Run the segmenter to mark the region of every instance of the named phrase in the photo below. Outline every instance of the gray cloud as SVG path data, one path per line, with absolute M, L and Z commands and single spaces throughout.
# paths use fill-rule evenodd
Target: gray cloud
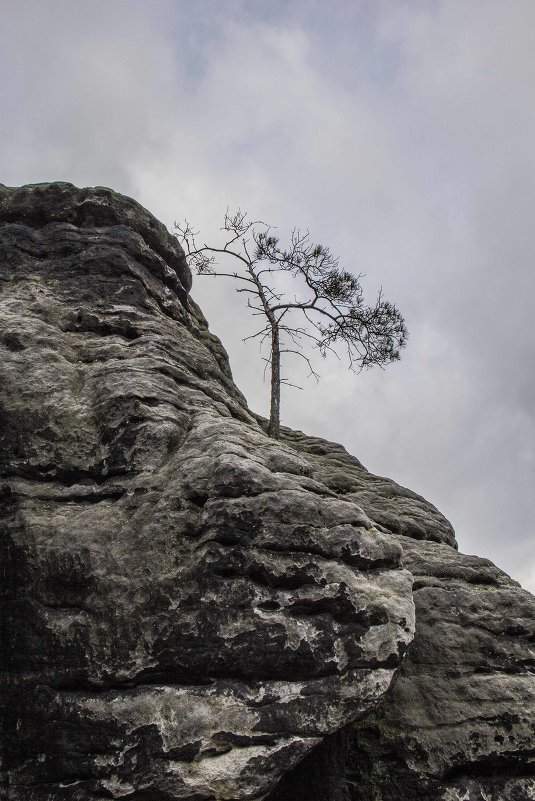
M 351 376 L 335 361 L 321 362 L 322 382 L 284 395 L 283 417 L 286 423 L 342 442 L 372 470 L 391 476 L 429 497 L 453 520 L 462 549 L 488 556 L 535 590 L 535 549 L 531 511 L 535 466 L 532 304 L 534 300 L 532 210 L 535 202 L 534 109 L 530 99 L 535 69 L 535 6 L 530 2 L 334 2 L 327 7 L 319 2 L 152 2 L 49 2 L 42 4 L 4 2 L 0 44 L 1 103 L 5 110 L 0 128 L 2 181 L 10 184 L 63 178 L 79 184 L 106 184 L 132 195 L 168 223 L 185 215 L 204 231 L 217 231 L 225 206 L 240 206 L 278 226 L 282 235 L 297 224 L 330 247 L 353 271 L 365 273 L 365 287 L 371 295 L 381 286 L 406 315 L 412 338 L 401 362 L 384 371 Z M 196 280 L 195 294 L 229 349 L 235 376 L 254 407 L 265 412 L 267 393 L 255 347 L 241 342 L 252 326 L 231 286 Z

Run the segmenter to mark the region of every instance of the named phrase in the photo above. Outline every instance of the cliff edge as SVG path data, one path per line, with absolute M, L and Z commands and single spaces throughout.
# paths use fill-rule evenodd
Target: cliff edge
M 535 797 L 535 599 L 487 560 L 459 555 L 450 523 L 420 496 L 368 471 L 340 446 L 285 429 L 281 441 L 270 440 L 234 384 L 225 351 L 189 294 L 191 278 L 182 250 L 164 227 L 136 202 L 104 188 L 82 189 L 60 183 L 0 188 L 0 516 L 3 575 L 0 709 L 2 744 L 1 798 L 7 801 L 93 801 L 112 798 L 134 801 L 299 801 L 400 801 L 406 797 L 450 801 L 527 801 Z

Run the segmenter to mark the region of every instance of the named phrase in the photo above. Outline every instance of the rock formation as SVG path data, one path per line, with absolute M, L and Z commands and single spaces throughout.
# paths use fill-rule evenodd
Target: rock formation
M 422 516 L 418 496 L 411 510 L 410 496 L 399 497 L 399 487 L 366 473 L 359 462 L 331 444 L 290 433 L 286 440 L 311 462 L 314 476 L 332 488 L 344 480 L 345 497 L 354 498 L 368 514 L 376 519 L 378 498 L 369 496 L 369 485 L 382 491 L 382 527 L 395 533 L 403 551 L 402 563 L 414 576 L 413 590 L 416 609 L 416 635 L 388 696 L 369 716 L 331 737 L 286 777 L 269 801 L 300 801 L 306 799 L 340 801 L 531 801 L 535 798 L 535 598 L 487 559 L 459 554 L 432 506 L 427 516 Z
M 452 801 L 526 801 L 535 797 L 534 598 L 487 561 L 458 554 L 450 523 L 419 495 L 371 474 L 341 447 L 285 429 L 281 442 L 271 441 L 233 383 L 225 352 L 189 295 L 191 279 L 182 251 L 166 229 L 138 204 L 105 188 L 78 189 L 69 184 L 44 184 L 13 189 L 0 186 L 0 511 L 2 562 L 1 798 L 7 801 L 91 801 L 118 798 L 134 801 L 299 801 L 399 801 L 406 798 Z

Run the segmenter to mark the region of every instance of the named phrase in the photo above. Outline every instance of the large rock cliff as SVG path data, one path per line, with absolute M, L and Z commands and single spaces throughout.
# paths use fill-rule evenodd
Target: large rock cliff
M 400 801 L 406 797 L 450 801 L 526 801 L 535 797 L 534 598 L 486 560 L 459 555 L 450 523 L 420 496 L 370 472 L 340 447 L 287 429 L 278 443 L 270 439 L 233 382 L 226 354 L 189 295 L 191 277 L 181 250 L 163 226 L 135 202 L 106 189 L 78 189 L 67 183 L 0 189 L 0 522 L 3 577 L 1 674 L 2 772 L 0 797 L 9 801 L 93 801 L 118 797 L 138 801 L 285 801 Z

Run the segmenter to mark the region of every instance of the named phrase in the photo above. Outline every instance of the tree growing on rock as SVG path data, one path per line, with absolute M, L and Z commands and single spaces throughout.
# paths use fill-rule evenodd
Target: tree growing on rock
M 340 357 L 336 346 L 343 346 L 349 369 L 357 372 L 376 365 L 382 366 L 399 359 L 401 350 L 406 344 L 407 330 L 403 318 L 395 305 L 385 300 L 380 291 L 373 305 L 365 305 L 360 274 L 356 276 L 340 268 L 338 261 L 325 246 L 312 243 L 308 231 L 293 230 L 287 248 L 281 246 L 271 227 L 260 221 L 249 221 L 246 214 L 239 210 L 233 214 L 226 212 L 222 229 L 225 234 L 223 243 L 218 246 L 197 243 L 197 235 L 187 221 L 175 224 L 176 236 L 184 247 L 190 267 L 199 275 L 231 278 L 240 284 L 235 291 L 247 294 L 247 305 L 253 315 L 262 318 L 260 329 L 245 339 L 259 339 L 261 346 L 267 340 L 269 344 L 269 356 L 264 357 L 270 372 L 271 397 L 268 434 L 278 440 L 280 429 L 280 397 L 282 384 L 294 385 L 281 373 L 282 357 L 294 354 L 305 361 L 312 377 L 319 378 L 304 347 L 307 343 L 317 348 L 323 358 L 330 353 Z M 291 290 L 284 275 L 292 277 Z

